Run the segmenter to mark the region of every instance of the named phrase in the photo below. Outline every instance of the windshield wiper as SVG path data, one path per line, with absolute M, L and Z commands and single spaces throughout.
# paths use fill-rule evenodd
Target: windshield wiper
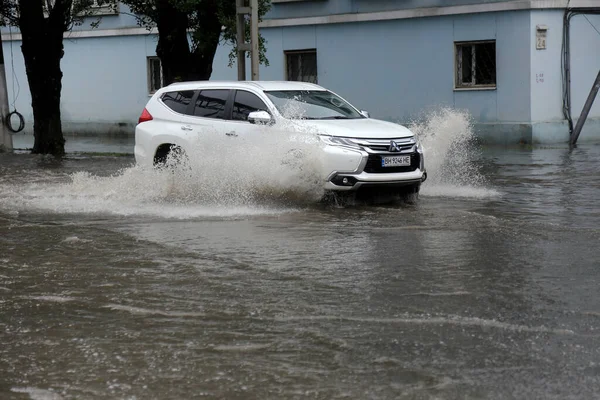
M 345 116 L 329 116 L 327 117 L 318 118 L 324 120 L 331 119 L 342 120 L 349 119 L 353 119 L 353 118 Z

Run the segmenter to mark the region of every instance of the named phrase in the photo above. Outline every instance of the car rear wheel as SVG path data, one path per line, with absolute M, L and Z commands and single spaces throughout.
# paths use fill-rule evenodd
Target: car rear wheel
M 172 144 L 161 144 L 157 149 L 154 159 L 154 166 L 160 168 L 167 168 L 172 169 L 176 167 L 184 167 L 189 166 L 189 160 L 187 155 L 185 151 L 179 146 Z

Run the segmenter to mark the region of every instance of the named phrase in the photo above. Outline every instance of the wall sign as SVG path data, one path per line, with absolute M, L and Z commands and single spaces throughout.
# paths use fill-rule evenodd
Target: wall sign
M 539 50 L 545 50 L 547 47 L 546 39 L 547 37 L 547 33 L 548 27 L 545 25 L 537 25 L 536 28 L 536 49 Z

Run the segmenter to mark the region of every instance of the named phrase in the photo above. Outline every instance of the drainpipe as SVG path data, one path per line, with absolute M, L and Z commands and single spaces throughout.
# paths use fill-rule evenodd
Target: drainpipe
M 6 151 L 7 152 L 12 152 L 13 150 L 12 136 L 7 126 L 9 112 L 8 97 L 3 53 L 1 32 L 0 35 L 0 119 L 1 117 L 0 126 L 0 152 Z

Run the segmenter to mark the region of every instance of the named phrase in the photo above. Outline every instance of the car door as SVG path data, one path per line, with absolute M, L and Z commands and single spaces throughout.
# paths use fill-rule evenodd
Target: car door
M 232 90 L 230 101 L 229 119 L 225 121 L 226 130 L 225 135 L 240 142 L 245 142 L 255 144 L 260 143 L 266 133 L 268 135 L 273 128 L 267 125 L 259 125 L 248 122 L 248 116 L 251 112 L 258 111 L 268 111 L 272 116 L 272 112 L 263 100 L 255 93 L 248 90 L 240 89 Z
M 191 117 L 188 121 L 190 123 L 182 125 L 182 129 L 192 132 L 196 140 L 196 145 L 202 150 L 213 148 L 223 141 L 227 134 L 228 125 L 226 120 L 228 113 L 228 101 L 232 94 L 230 89 L 211 88 L 209 89 L 200 89 L 192 101 L 189 112 Z
M 197 95 L 197 90 L 174 90 L 165 93 L 161 96 L 159 101 L 168 111 L 164 112 L 162 108 L 158 109 L 154 114 L 154 119 L 156 127 L 153 137 L 155 147 L 165 143 L 170 143 L 187 149 L 189 139 L 191 138 L 191 130 L 187 129 L 194 120 L 190 115 L 193 98 Z

